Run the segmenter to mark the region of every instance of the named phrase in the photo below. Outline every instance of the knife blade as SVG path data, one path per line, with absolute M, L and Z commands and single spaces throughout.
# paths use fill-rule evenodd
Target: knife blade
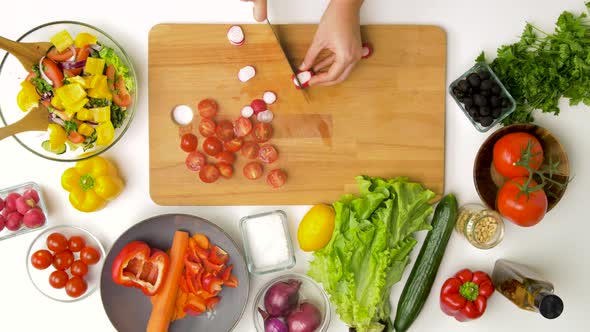
M 289 60 L 281 42 L 277 32 L 274 27 L 271 23 L 267 17 L 266 22 L 267 24 L 270 28 L 276 40 L 283 55 L 284 60 L 286 61 L 290 68 L 293 75 L 299 86 L 303 86 L 297 77 L 297 70 L 296 70 L 291 66 L 291 62 Z M 306 102 L 309 103 L 310 101 L 306 91 L 303 90 L 305 89 L 298 89 L 303 95 Z

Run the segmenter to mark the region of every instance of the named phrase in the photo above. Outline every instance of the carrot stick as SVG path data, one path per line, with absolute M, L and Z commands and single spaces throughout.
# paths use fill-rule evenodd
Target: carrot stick
M 153 307 L 146 331 L 149 332 L 167 332 L 170 322 L 173 317 L 179 284 L 178 280 L 184 268 L 183 257 L 189 241 L 189 234 L 182 231 L 176 231 L 173 240 L 172 246 L 170 250 L 170 265 L 164 283 L 158 293 L 154 297 Z

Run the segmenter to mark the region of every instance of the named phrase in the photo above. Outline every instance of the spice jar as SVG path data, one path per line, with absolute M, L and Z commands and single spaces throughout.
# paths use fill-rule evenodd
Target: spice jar
M 489 249 L 501 242 L 504 232 L 504 224 L 501 216 L 495 211 L 488 209 L 481 205 L 477 204 L 468 204 L 460 208 L 457 221 L 455 226 L 455 230 L 462 235 L 474 246 L 480 249 Z

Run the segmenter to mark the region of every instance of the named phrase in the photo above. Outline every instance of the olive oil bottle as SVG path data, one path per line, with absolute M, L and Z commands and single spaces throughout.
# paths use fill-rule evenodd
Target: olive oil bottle
M 544 280 L 537 274 L 524 265 L 509 261 L 504 259 L 496 260 L 492 276 L 493 282 L 497 290 L 517 306 L 522 309 L 540 313 L 544 317 L 548 319 L 554 319 L 561 315 L 564 306 L 561 298 L 554 294 L 554 286 L 549 282 Z

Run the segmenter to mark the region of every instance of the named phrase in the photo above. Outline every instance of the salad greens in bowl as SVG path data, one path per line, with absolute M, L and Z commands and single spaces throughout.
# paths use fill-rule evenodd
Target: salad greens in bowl
M 0 65 L 0 118 L 5 126 L 17 122 L 36 106 L 44 106 L 47 110 L 47 130 L 43 132 L 34 131 L 21 133 L 14 136 L 17 141 L 28 150 L 44 158 L 57 161 L 78 161 L 98 155 L 107 150 L 122 138 L 133 119 L 137 102 L 137 80 L 133 66 L 128 56 L 119 44 L 103 31 L 84 23 L 70 21 L 49 22 L 33 29 L 16 40 L 20 42 L 50 42 L 50 47 L 45 55 L 31 68 L 25 69 L 15 57 L 9 54 L 5 55 Z

